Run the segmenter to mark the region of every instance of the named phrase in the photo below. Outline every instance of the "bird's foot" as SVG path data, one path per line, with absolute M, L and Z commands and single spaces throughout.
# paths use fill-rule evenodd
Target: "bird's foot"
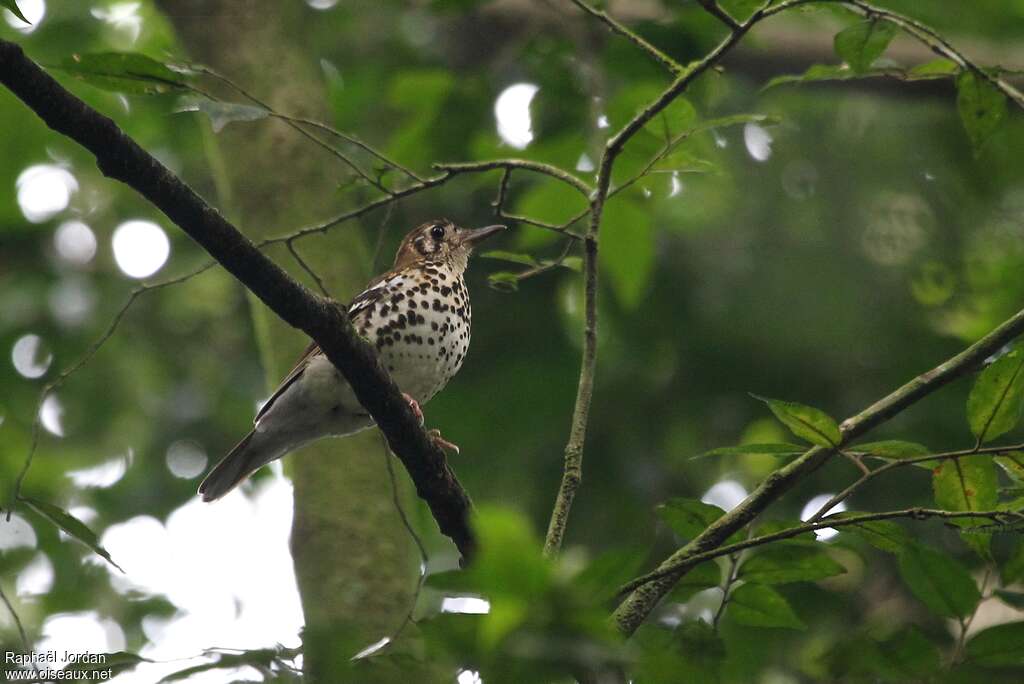
M 427 431 L 428 435 L 435 444 L 443 450 L 450 451 L 456 454 L 460 454 L 460 447 L 442 437 L 439 429 L 432 429 Z M 410 408 L 418 420 L 422 427 L 425 422 L 425 418 L 422 410 L 418 402 L 407 393 L 403 393 L 403 398 L 407 401 Z
M 461 454 L 459 446 L 443 438 L 439 429 L 432 429 L 427 431 L 427 433 L 435 444 L 444 450 L 452 452 L 457 455 Z
M 425 418 L 422 410 L 418 402 L 413 397 L 406 393 L 402 393 L 403 398 L 406 400 L 410 408 L 418 420 L 420 425 L 423 426 L 425 422 Z

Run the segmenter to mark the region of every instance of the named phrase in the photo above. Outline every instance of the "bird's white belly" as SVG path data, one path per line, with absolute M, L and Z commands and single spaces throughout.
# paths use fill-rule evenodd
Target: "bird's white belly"
M 379 351 L 382 361 L 402 391 L 410 395 L 420 403 L 425 403 L 443 388 L 462 365 L 470 340 L 470 327 L 467 315 L 466 320 L 448 313 L 421 309 L 419 313 L 422 319 L 400 331 L 401 337 L 395 344 L 385 346 Z

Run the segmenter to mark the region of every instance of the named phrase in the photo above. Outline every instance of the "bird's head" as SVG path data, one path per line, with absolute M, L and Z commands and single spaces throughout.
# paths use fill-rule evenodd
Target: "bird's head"
M 409 233 L 403 240 L 396 255 L 395 268 L 398 269 L 418 263 L 442 263 L 460 273 L 465 270 L 470 255 L 478 244 L 505 229 L 505 225 L 494 225 L 476 229 L 467 229 L 459 227 L 447 219 L 438 219 L 421 225 Z

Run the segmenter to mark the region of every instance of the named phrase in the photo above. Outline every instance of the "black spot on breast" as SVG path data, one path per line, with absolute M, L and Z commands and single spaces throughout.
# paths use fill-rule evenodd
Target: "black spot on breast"
M 444 296 L 446 297 L 450 295 L 452 291 L 450 287 L 446 286 L 442 286 L 440 289 L 440 293 Z

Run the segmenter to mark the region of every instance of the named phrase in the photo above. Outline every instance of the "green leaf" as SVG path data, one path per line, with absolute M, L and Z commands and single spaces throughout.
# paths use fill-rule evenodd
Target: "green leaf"
M 87 672 L 102 671 L 112 671 L 108 678 L 131 669 L 144 662 L 154 662 L 136 654 L 124 651 L 102 654 L 95 654 L 102 656 L 102 662 L 95 663 L 81 662 L 72 663 L 61 669 L 65 671 Z
M 1024 593 L 1002 589 L 995 589 L 994 594 L 1006 604 L 1019 610 L 1024 610 Z
M 250 122 L 266 118 L 270 115 L 270 111 L 262 107 L 241 104 L 220 102 L 199 96 L 190 96 L 181 99 L 176 110 L 180 112 L 201 112 L 207 115 L 210 119 L 213 131 L 218 134 L 227 124 L 234 122 Z
M 857 23 L 845 29 L 836 35 L 834 41 L 835 51 L 850 67 L 855 73 L 860 74 L 866 72 L 884 51 L 896 33 L 896 26 L 888 21 L 872 18 Z
M 0 0 L 0 7 L 3 7 L 7 9 L 19 19 L 27 24 L 31 24 L 18 7 L 16 0 Z
M 493 250 L 479 254 L 481 257 L 509 262 L 531 267 L 536 267 L 539 265 L 536 259 L 531 255 L 523 253 L 517 253 L 501 250 Z
M 491 601 L 500 596 L 507 596 L 517 600 L 534 599 L 550 586 L 553 575 L 553 565 L 542 556 L 540 543 L 525 516 L 518 511 L 494 506 L 479 506 L 474 524 L 480 538 L 480 550 L 473 564 L 467 570 L 441 573 L 429 576 L 427 585 L 463 593 L 486 595 Z
M 899 559 L 899 567 L 901 575 L 913 594 L 934 613 L 942 617 L 953 618 L 961 618 L 971 613 L 977 605 L 981 597 L 975 582 L 966 568 L 958 561 L 950 556 L 920 545 L 912 544 L 905 548 Z
M 657 100 L 665 90 L 661 83 L 647 82 L 638 82 L 619 90 L 609 102 L 606 114 L 613 129 L 621 128 L 648 106 Z M 677 97 L 649 122 L 645 125 L 644 130 L 660 139 L 680 134 L 693 125 L 697 117 L 696 111 L 691 103 L 683 97 Z
M 416 114 L 417 118 L 426 119 L 434 118 L 455 86 L 455 79 L 451 72 L 440 69 L 424 69 L 411 71 L 401 71 L 392 81 L 388 100 L 397 107 Z
M 1024 452 L 1017 451 L 995 456 L 993 460 L 1006 474 L 1012 480 L 1016 483 L 1024 484 Z
M 1024 665 L 1024 622 L 1014 622 L 994 626 L 979 632 L 967 643 L 966 654 L 969 661 L 981 665 L 992 667 L 1015 666 Z
M 798 84 L 825 81 L 842 80 L 848 80 L 859 76 L 844 65 L 829 65 L 817 64 L 810 67 L 803 73 L 777 76 L 768 81 L 763 87 L 763 91 L 785 84 L 794 83 Z
M 772 627 L 804 629 L 805 625 L 794 612 L 784 597 L 771 587 L 748 582 L 733 590 L 730 594 L 726 612 L 731 619 L 740 624 L 755 627 Z
M 104 52 L 98 53 L 75 54 L 65 59 L 58 68 L 68 73 L 75 78 L 101 89 L 123 93 L 152 95 L 187 89 L 182 72 L 173 70 L 167 65 L 141 54 L 135 53 Z
M 516 273 L 509 272 L 496 272 L 488 275 L 488 285 L 494 289 L 503 292 L 514 292 L 518 290 L 518 285 L 519 279 Z
M 970 70 L 964 70 L 956 80 L 957 90 L 957 105 L 960 116 L 976 154 L 980 152 L 987 141 L 1000 128 L 1007 116 L 1007 103 L 1005 95 L 987 80 Z
M 660 159 L 652 168 L 652 171 L 666 172 L 670 171 L 688 173 L 707 173 L 715 170 L 716 166 L 713 162 L 700 158 L 684 149 L 677 148 Z
M 886 440 L 854 445 L 851 450 L 857 452 L 862 452 L 875 457 L 897 460 L 924 456 L 933 452 L 927 447 L 918 443 L 896 440 Z
M 880 550 L 892 553 L 900 553 L 911 544 L 911 539 L 904 529 L 896 523 L 886 520 L 879 520 L 860 523 L 841 528 L 843 532 L 848 532 Z M 845 512 L 834 516 L 841 518 L 847 516 L 859 515 L 861 513 Z
M 752 397 L 767 404 L 774 415 L 798 437 L 818 446 L 828 447 L 837 446 L 841 440 L 840 430 L 835 420 L 824 412 L 816 408 L 797 403 L 763 397 L 752 393 Z
M 97 535 L 81 521 L 57 506 L 31 497 L 23 496 L 18 499 L 60 528 L 64 532 L 84 544 L 119 570 L 125 572 L 118 564 L 114 562 L 107 550 L 100 544 Z
M 634 202 L 625 198 L 618 197 L 609 201 L 604 210 L 601 233 L 601 248 L 600 255 L 601 265 L 608 274 L 612 290 L 621 304 L 627 309 L 637 309 L 650 284 L 653 273 L 655 253 L 653 232 L 649 212 Z
M 646 557 L 647 552 L 634 549 L 615 549 L 604 553 L 590 561 L 583 570 L 576 575 L 572 582 L 587 594 L 595 597 L 598 602 L 614 598 L 617 588 L 637 575 Z
M 766 549 L 756 554 L 740 566 L 738 577 L 747 581 L 762 584 L 783 584 L 793 582 L 815 581 L 846 573 L 845 567 L 833 560 L 824 550 L 803 547 L 780 547 Z
M 1013 428 L 1019 421 L 1024 400 L 1024 351 L 1018 348 L 1003 355 L 985 368 L 974 383 L 967 401 L 967 417 L 972 432 L 981 443 L 986 443 L 1004 434 Z
M 565 187 L 562 183 L 548 182 L 538 182 L 530 186 L 515 203 L 516 213 L 554 224 L 563 224 L 587 209 L 586 201 L 580 194 Z M 520 234 L 518 247 L 532 248 L 557 239 L 557 235 L 550 231 L 535 229 L 530 230 L 528 225 L 516 230 Z M 523 244 L 522 235 L 534 235 L 534 244 Z M 523 233 L 524 228 L 530 232 Z
M 880 662 L 879 675 L 885 678 L 881 681 L 924 681 L 941 667 L 940 653 L 937 647 L 913 627 L 908 627 L 887 640 L 875 643 Z
M 1001 577 L 1004 585 L 1009 585 L 1024 580 L 1024 539 L 1017 539 L 1014 547 L 1007 559 L 1002 565 L 1001 570 Z
M 693 539 L 703 532 L 707 527 L 725 513 L 721 508 L 697 500 L 684 498 L 674 498 L 657 507 L 658 514 L 672 529 L 676 534 L 685 539 Z
M 691 458 L 701 458 L 715 456 L 748 455 L 797 455 L 802 453 L 807 449 L 803 446 L 784 443 L 770 443 L 766 444 L 748 444 L 726 447 L 721 447 L 696 455 Z
M 638 651 L 636 662 L 630 669 L 633 681 L 649 684 L 676 684 L 682 682 L 705 683 L 710 684 L 719 682 L 721 666 L 727 652 L 722 640 L 708 623 L 701 619 L 684 623 L 672 631 L 650 624 L 642 625 L 630 641 Z
M 678 581 L 666 600 L 684 603 L 697 593 L 704 590 L 721 585 L 721 569 L 718 564 L 712 561 L 708 561 L 695 566 Z
M 948 59 L 940 58 L 929 62 L 918 65 L 909 70 L 908 76 L 924 79 L 954 76 L 960 72 L 960 67 L 954 62 Z
M 952 511 L 977 511 L 992 510 L 998 504 L 998 480 L 996 470 L 991 458 L 986 455 L 977 455 L 956 459 L 945 460 L 935 471 L 932 478 L 935 502 L 939 508 Z M 964 530 L 962 534 L 964 540 L 984 558 L 990 558 L 989 550 L 990 533 Z M 984 521 L 964 519 L 952 521 L 954 525 L 964 528 L 976 527 Z
M 562 267 L 578 272 L 582 272 L 582 258 L 577 256 L 568 256 L 563 259 L 561 263 Z M 546 259 L 542 264 L 549 263 Z

